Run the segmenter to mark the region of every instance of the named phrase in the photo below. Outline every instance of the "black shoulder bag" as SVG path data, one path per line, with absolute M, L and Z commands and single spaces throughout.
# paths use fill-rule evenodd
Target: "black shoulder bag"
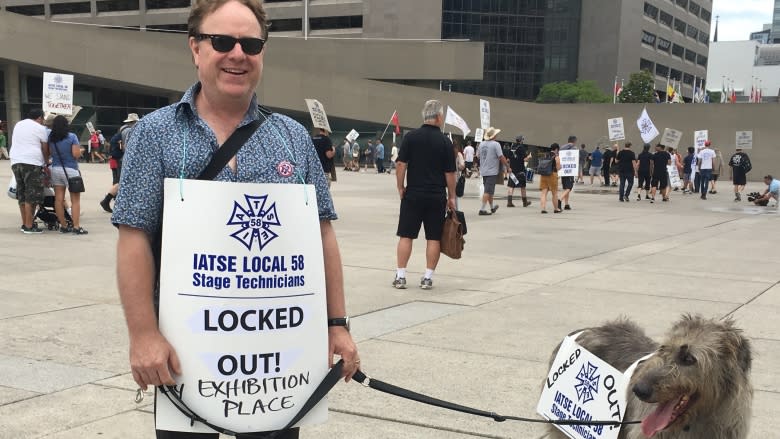
M 79 170 L 79 176 L 68 177 L 66 169 L 63 162 L 62 157 L 57 147 L 56 142 L 53 142 L 55 152 L 60 160 L 63 171 L 67 180 L 68 187 L 68 191 L 72 193 L 81 193 L 85 192 L 85 186 Z
M 262 124 L 261 120 L 257 120 L 238 128 L 223 144 L 212 157 L 211 161 L 196 179 L 203 180 L 213 180 L 230 160 L 236 155 L 238 151 Z M 290 429 L 306 415 L 340 380 L 343 367 L 343 361 L 339 361 L 331 369 L 309 398 L 301 407 L 297 414 L 292 418 L 284 428 L 276 432 L 241 433 L 242 437 L 262 439 L 271 439 L 276 437 L 284 431 Z M 235 437 L 236 433 L 210 422 L 196 413 L 184 403 L 176 388 L 172 386 L 158 386 L 158 390 L 167 397 L 172 404 L 185 416 L 190 419 L 191 425 L 198 421 L 219 433 Z M 157 271 L 157 283 L 156 287 L 159 291 L 159 272 L 161 252 L 161 228 L 156 240 L 157 246 L 155 252 Z M 259 107 L 265 122 L 265 116 L 270 115 L 270 111 Z

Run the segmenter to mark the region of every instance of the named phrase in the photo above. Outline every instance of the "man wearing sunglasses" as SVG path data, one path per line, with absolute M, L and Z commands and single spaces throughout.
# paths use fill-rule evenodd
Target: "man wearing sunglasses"
M 323 248 L 327 304 L 329 353 L 339 355 L 344 361 L 343 377 L 348 381 L 358 368 L 360 362 L 356 346 L 349 333 L 344 300 L 342 266 L 337 242 L 331 221 L 337 218 L 320 161 L 306 129 L 291 119 L 278 114 L 263 114 L 257 104 L 255 90 L 261 80 L 268 27 L 267 17 L 259 0 L 195 0 L 188 21 L 189 45 L 199 81 L 187 91 L 179 102 L 149 114 L 138 123 L 129 139 L 124 159 L 120 188 L 112 220 L 119 230 L 117 253 L 118 286 L 128 326 L 131 367 L 134 379 L 140 388 L 175 384 L 173 376 L 182 371 L 175 351 L 158 329 L 155 305 L 156 264 L 152 241 L 160 232 L 164 178 L 196 178 L 209 162 L 213 154 L 237 128 L 259 120 L 262 124 L 216 177 L 217 181 L 314 184 L 316 190 Z M 173 439 L 218 438 L 216 433 L 203 434 L 157 431 L 157 438 Z M 298 429 L 291 429 L 274 436 L 279 439 L 298 438 Z M 206 419 L 219 417 L 219 413 L 201 413 Z

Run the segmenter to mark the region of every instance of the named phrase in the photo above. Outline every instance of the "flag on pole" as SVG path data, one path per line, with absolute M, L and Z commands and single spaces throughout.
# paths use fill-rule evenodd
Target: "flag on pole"
M 399 118 L 396 110 L 394 112 L 391 118 L 391 122 L 394 124 L 395 128 L 394 132 L 395 134 L 399 134 L 401 133 L 400 129 L 400 125 Z
M 737 98 L 735 88 L 732 87 L 731 94 L 731 103 L 736 103 Z
M 660 134 L 658 130 L 650 118 L 645 107 L 637 121 L 637 125 L 640 132 L 642 138 L 645 143 L 649 143 Z
M 453 107 L 448 107 L 446 114 L 445 123 L 459 128 L 462 132 L 465 138 L 471 131 L 464 119 L 461 118 L 452 108 Z
M 666 93 L 667 97 L 666 102 L 669 103 L 673 102 L 675 93 L 675 89 L 672 84 L 669 83 L 669 78 L 667 78 L 667 86 Z

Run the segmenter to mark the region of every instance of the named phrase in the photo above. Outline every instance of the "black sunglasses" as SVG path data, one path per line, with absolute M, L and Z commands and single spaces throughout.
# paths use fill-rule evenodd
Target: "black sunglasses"
M 267 40 L 260 38 L 252 38 L 248 37 L 240 38 L 236 38 L 227 35 L 211 34 L 197 34 L 193 36 L 200 41 L 207 39 L 211 41 L 212 46 L 216 51 L 224 53 L 230 52 L 235 46 L 239 42 L 243 52 L 248 55 L 258 55 L 262 50 L 266 41 Z

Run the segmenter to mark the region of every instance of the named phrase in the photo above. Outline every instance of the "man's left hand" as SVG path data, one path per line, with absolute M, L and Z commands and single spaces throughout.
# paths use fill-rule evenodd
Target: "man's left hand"
M 333 366 L 333 355 L 339 355 L 344 362 L 342 375 L 348 383 L 354 374 L 360 367 L 360 358 L 357 351 L 357 348 L 349 332 L 345 327 L 339 326 L 328 327 L 329 350 L 328 355 L 329 368 Z

